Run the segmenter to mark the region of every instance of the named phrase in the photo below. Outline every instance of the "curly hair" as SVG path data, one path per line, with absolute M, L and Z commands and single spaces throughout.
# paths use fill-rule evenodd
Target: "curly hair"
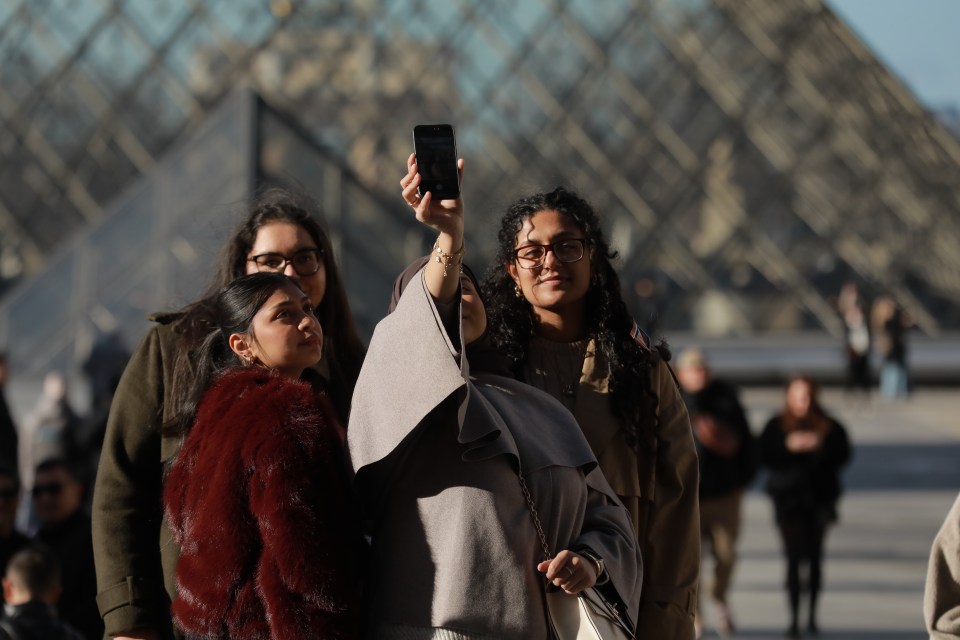
M 661 357 L 668 361 L 671 355 L 663 342 L 654 349 L 643 348 L 632 336 L 634 321 L 623 299 L 619 279 L 612 262 L 619 256 L 606 242 L 597 214 L 586 201 L 561 186 L 548 193 L 540 193 L 518 200 L 509 207 L 500 222 L 497 253 L 494 264 L 488 271 L 483 284 L 490 332 L 495 345 L 510 359 L 515 374 L 523 380 L 523 367 L 528 355 L 530 340 L 536 329 L 532 305 L 523 297 L 517 295 L 515 283 L 506 267 L 514 260 L 516 238 L 524 222 L 541 211 L 556 211 L 575 224 L 586 236 L 591 272 L 590 285 L 584 301 L 587 338 L 593 340 L 597 350 L 607 364 L 612 407 L 624 430 L 627 441 L 635 451 L 650 453 L 655 446 L 658 396 L 652 385 L 652 373 Z

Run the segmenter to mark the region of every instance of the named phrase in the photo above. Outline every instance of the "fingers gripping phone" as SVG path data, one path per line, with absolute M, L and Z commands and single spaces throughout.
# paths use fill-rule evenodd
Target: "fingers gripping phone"
M 448 124 L 418 125 L 414 127 L 413 134 L 418 172 L 421 177 L 419 191 L 421 196 L 429 191 L 434 199 L 454 199 L 460 195 L 459 178 L 457 167 L 457 153 L 453 126 Z

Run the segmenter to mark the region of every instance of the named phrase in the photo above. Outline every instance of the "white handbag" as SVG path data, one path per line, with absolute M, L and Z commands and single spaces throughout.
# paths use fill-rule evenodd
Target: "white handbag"
M 546 592 L 546 604 L 550 623 L 557 640 L 637 640 L 628 622 L 606 598 L 596 588 L 588 588 L 575 595 L 568 594 L 560 589 Z M 541 525 L 532 496 L 522 475 L 517 475 L 546 558 L 553 558 Z

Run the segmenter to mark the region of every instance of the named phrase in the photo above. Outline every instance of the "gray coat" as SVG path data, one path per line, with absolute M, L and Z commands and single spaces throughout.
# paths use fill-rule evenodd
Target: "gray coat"
M 517 469 L 525 476 L 552 552 L 588 546 L 604 558 L 611 581 L 625 603 L 638 603 L 642 576 L 641 559 L 628 514 L 600 472 L 593 454 L 571 414 L 549 395 L 511 379 L 485 373 L 470 377 L 467 363 L 449 337 L 419 274 L 402 295 L 396 311 L 377 326 L 356 388 L 348 431 L 348 443 L 360 495 L 373 521 L 373 558 L 367 617 L 376 636 L 431 637 L 431 628 L 462 632 L 462 637 L 543 638 L 548 636 L 543 598 L 544 581 L 534 567 L 544 556 L 518 481 Z M 635 621 L 635 605 L 628 612 Z

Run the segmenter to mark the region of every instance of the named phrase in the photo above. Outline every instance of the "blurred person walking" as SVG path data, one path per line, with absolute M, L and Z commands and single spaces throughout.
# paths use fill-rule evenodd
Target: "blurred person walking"
M 83 640 L 84 636 L 71 626 L 59 618 L 56 606 L 62 592 L 61 571 L 56 558 L 50 550 L 40 545 L 34 545 L 16 553 L 6 567 L 3 584 L 6 617 L 0 621 L 0 640 Z
M 826 533 L 829 526 L 837 520 L 837 505 L 842 492 L 840 473 L 851 457 L 851 448 L 846 429 L 823 410 L 819 402 L 817 385 L 810 377 L 796 376 L 787 383 L 784 408 L 767 423 L 759 439 L 760 462 L 769 471 L 765 489 L 773 501 L 776 524 L 780 534 L 787 563 L 786 585 L 788 596 L 790 623 L 786 634 L 790 638 L 800 638 L 799 615 L 801 595 L 805 592 L 808 596 L 807 632 L 814 636 L 819 633 L 817 614 L 818 597 L 822 588 L 822 565 Z
M 5 397 L 5 387 L 8 376 L 8 367 L 6 354 L 0 351 L 0 466 L 17 472 L 19 466 L 18 433 Z
M 876 299 L 872 314 L 872 321 L 878 350 L 882 359 L 880 374 L 880 394 L 887 399 L 905 399 L 909 397 L 910 386 L 907 359 L 906 333 L 912 323 L 908 315 L 889 296 Z
M 99 640 L 103 636 L 104 628 L 97 606 L 96 598 L 97 592 L 90 518 L 83 509 L 84 487 L 75 468 L 65 459 L 52 459 L 41 462 L 36 468 L 32 495 L 39 524 L 35 539 L 49 547 L 57 559 L 61 570 L 63 591 L 58 603 L 59 616 L 78 630 L 87 640 Z
M 872 337 L 867 316 L 867 305 L 861 294 L 858 286 L 853 282 L 843 285 L 837 301 L 837 308 L 843 322 L 845 330 L 844 348 L 847 365 L 845 383 L 846 391 L 852 400 L 857 395 L 862 395 L 864 400 L 869 401 L 870 392 L 873 385 L 870 364 Z
M 690 346 L 678 355 L 676 371 L 690 419 L 696 444 L 700 471 L 699 495 L 701 547 L 710 551 L 714 561 L 714 575 L 709 592 L 713 601 L 716 629 L 723 636 L 733 635 L 736 627 L 727 597 L 736 561 L 736 548 L 740 530 L 743 495 L 756 473 L 757 465 L 755 443 L 735 387 L 713 376 L 703 350 Z M 702 637 L 704 625 L 702 594 L 696 622 L 697 636 Z M 704 594 L 702 568 L 700 593 Z
M 281 272 L 294 280 L 309 297 L 325 334 L 323 357 L 312 369 L 323 379 L 339 419 L 344 422 L 365 350 L 356 330 L 329 236 L 315 219 L 313 202 L 279 188 L 264 191 L 250 206 L 249 213 L 224 246 L 215 277 L 202 298 L 178 312 L 152 315 L 154 325 L 134 352 L 119 383 L 109 415 L 93 501 L 93 532 L 99 590 L 98 601 L 108 634 L 116 638 L 150 639 L 179 637 L 170 623 L 170 603 L 175 594 L 174 574 L 179 551 L 162 513 L 162 477 L 164 465 L 177 453 L 180 438 L 161 435 L 160 427 L 185 410 L 186 396 L 195 378 L 194 353 L 215 322 L 210 313 L 210 304 L 219 291 L 237 277 L 261 271 Z
M 76 464 L 80 456 L 77 441 L 80 418 L 69 403 L 67 379 L 60 371 L 50 371 L 44 377 L 41 395 L 33 408 L 25 418 L 23 431 L 20 435 L 20 471 L 22 484 L 28 498 L 19 513 L 19 526 L 30 535 L 36 531 L 37 519 L 33 501 L 34 471 L 41 462 L 51 459 L 65 460 L 72 465 Z

